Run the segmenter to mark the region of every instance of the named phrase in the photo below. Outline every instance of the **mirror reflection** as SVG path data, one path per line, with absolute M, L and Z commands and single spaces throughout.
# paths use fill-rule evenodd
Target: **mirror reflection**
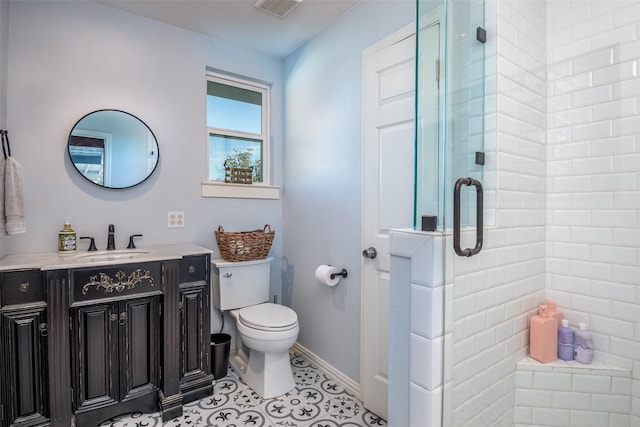
M 68 141 L 68 150 L 69 156 L 76 169 L 88 180 L 97 185 L 108 188 L 126 188 L 134 186 L 146 180 L 154 171 L 158 163 L 159 153 L 157 141 L 153 133 L 145 123 L 132 114 L 118 110 L 99 110 L 83 116 L 71 130 Z

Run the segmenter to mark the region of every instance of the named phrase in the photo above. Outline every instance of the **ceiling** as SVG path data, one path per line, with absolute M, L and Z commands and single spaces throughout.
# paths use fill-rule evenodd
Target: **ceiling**
M 356 4 L 359 0 L 304 0 L 283 18 L 269 13 L 254 7 L 255 0 L 96 0 L 98 3 L 213 37 L 230 41 L 279 57 L 285 57 L 299 47 L 329 26 Z

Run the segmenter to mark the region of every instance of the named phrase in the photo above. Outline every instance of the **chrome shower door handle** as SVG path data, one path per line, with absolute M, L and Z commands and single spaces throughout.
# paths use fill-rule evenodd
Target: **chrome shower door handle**
M 375 259 L 377 256 L 377 251 L 374 247 L 370 247 L 362 251 L 362 253 L 363 257 L 371 259 Z
M 453 227 L 454 249 L 457 255 L 464 257 L 470 257 L 479 253 L 482 248 L 483 242 L 483 189 L 482 185 L 478 180 L 471 178 L 461 178 L 456 181 L 454 189 L 454 214 Z M 474 248 L 469 248 L 461 249 L 460 244 L 460 193 L 463 185 L 468 186 L 473 185 L 476 189 L 476 243 Z

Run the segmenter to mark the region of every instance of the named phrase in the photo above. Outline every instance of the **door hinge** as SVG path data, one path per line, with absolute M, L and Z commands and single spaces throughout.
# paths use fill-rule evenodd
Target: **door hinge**
M 487 37 L 486 30 L 482 27 L 477 27 L 476 30 L 476 40 L 482 43 L 486 43 Z
M 439 89 L 440 73 L 440 60 L 438 59 L 436 59 L 435 64 L 435 78 L 437 85 L 437 89 Z

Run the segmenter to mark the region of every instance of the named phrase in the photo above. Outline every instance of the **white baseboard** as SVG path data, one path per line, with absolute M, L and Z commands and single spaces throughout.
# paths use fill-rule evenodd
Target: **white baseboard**
M 350 394 L 361 399 L 360 392 L 360 387 L 358 383 L 341 372 L 300 344 L 297 342 L 292 346 L 291 350 L 305 358 L 321 371 L 328 377 L 337 382 Z

